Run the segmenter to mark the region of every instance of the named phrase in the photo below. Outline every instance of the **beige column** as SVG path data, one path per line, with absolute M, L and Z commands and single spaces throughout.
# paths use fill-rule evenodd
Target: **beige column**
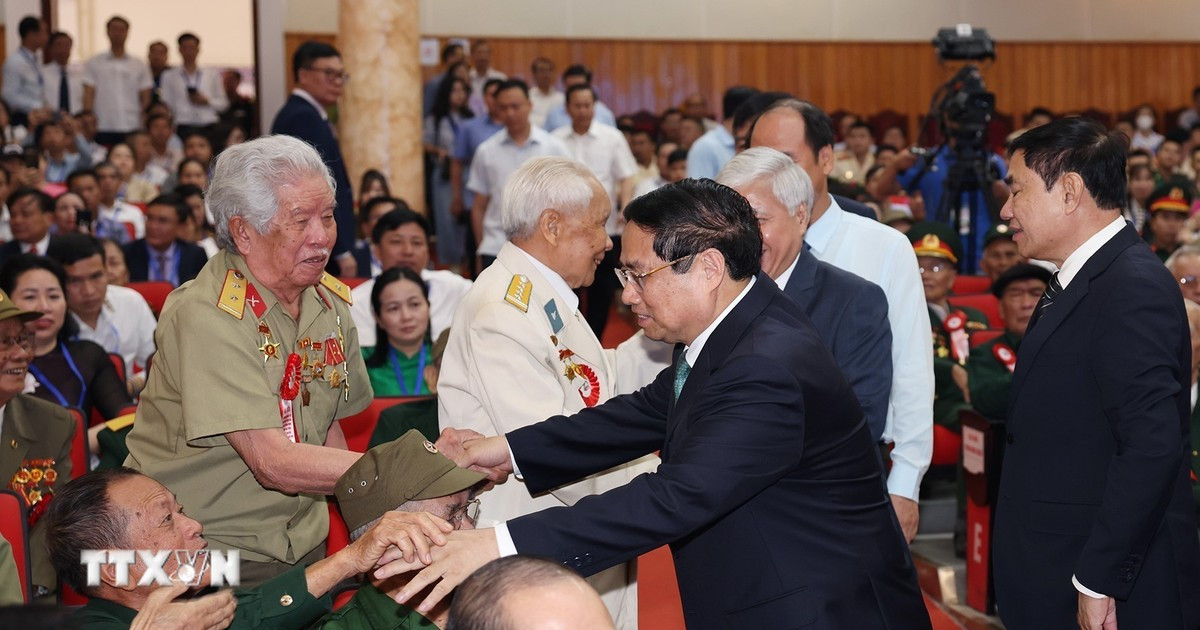
M 338 14 L 338 46 L 351 79 L 345 86 L 339 109 L 339 140 L 355 195 L 363 173 L 370 168 L 378 169 L 387 176 L 393 194 L 406 200 L 414 209 L 423 210 L 425 206 L 423 182 L 421 74 L 419 60 L 418 0 L 340 0 Z

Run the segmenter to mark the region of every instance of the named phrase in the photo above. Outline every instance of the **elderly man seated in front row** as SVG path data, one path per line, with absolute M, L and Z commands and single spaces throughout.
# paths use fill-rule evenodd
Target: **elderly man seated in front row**
M 100 564 L 99 586 L 87 586 L 88 566 L 80 562 L 82 550 L 198 551 L 208 546 L 202 535 L 203 525 L 187 515 L 175 496 L 161 484 L 129 467 L 93 472 L 66 485 L 53 502 L 47 514 L 50 552 L 57 571 L 67 584 L 92 598 L 76 617 L 82 628 L 161 627 L 185 620 L 199 627 L 257 628 L 266 625 L 278 628 L 327 627 L 333 628 L 429 627 L 429 622 L 414 611 L 394 603 L 389 596 L 407 583 L 405 576 L 382 580 L 369 579 L 345 607 L 318 619 L 330 606 L 329 591 L 341 581 L 372 569 L 392 545 L 407 546 L 411 514 L 437 523 L 445 519 L 458 527 L 472 528 L 476 503 L 470 494 L 484 479 L 483 475 L 457 467 L 416 431 L 367 452 L 337 483 L 336 492 L 351 533 L 352 544 L 307 567 L 296 567 L 254 589 L 225 591 L 172 602 L 186 591 L 186 586 L 137 585 L 149 569 L 141 559 L 129 567 L 127 580 L 122 584 L 116 564 Z M 181 566 L 173 553 L 162 568 L 165 575 L 174 576 Z M 194 590 L 209 587 L 213 573 L 202 569 Z

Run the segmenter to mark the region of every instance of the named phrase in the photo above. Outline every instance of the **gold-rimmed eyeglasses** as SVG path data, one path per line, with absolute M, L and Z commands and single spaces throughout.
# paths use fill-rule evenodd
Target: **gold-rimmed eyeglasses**
M 477 522 L 480 510 L 480 501 L 477 497 L 451 512 L 446 520 L 456 529 L 460 528 L 465 516 L 472 524 Z

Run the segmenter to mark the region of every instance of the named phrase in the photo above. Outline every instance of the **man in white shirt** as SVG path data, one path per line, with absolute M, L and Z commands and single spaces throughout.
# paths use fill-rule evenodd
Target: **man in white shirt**
M 83 82 L 84 86 L 83 109 L 94 110 L 98 119 L 98 132 L 95 140 L 101 144 L 109 145 L 122 141 L 127 134 L 141 128 L 141 114 L 149 104 L 153 80 L 148 67 L 144 62 L 128 54 L 125 45 L 129 29 L 129 21 L 119 16 L 113 16 L 108 20 L 106 27 L 111 49 L 91 58 L 85 63 Z
M 469 77 L 471 85 L 471 93 L 468 104 L 476 116 L 482 116 L 487 114 L 487 107 L 483 97 L 483 86 L 490 79 L 507 79 L 507 75 L 491 66 L 492 53 L 490 41 L 482 40 L 476 40 L 471 45 L 469 54 L 471 62 L 471 67 L 469 71 Z
M 599 267 L 597 280 L 588 287 L 587 321 L 598 337 L 603 335 L 613 300 L 613 294 L 620 288 L 612 271 L 618 266 L 620 257 L 619 243 L 623 225 L 619 210 L 632 198 L 633 177 L 637 172 L 637 165 L 623 133 L 612 127 L 594 122 L 595 91 L 589 84 L 570 86 L 566 94 L 567 111 L 571 118 L 571 124 L 552 131 L 554 136 L 563 141 L 571 157 L 587 166 L 605 189 L 614 204 L 605 227 L 607 232 L 614 242 L 614 247 L 606 253 Z
M 186 32 L 178 36 L 178 50 L 183 61 L 182 65 L 165 70 L 161 80 L 162 100 L 170 107 L 180 134 L 196 129 L 206 130 L 218 122 L 220 114 L 229 106 L 220 71 L 212 68 L 202 69 L 197 64 L 197 57 L 200 50 L 200 39 L 192 33 Z
M 887 480 L 892 503 L 907 540 L 915 537 L 919 519 L 918 502 L 920 484 L 932 457 L 933 374 L 931 329 L 916 258 L 910 243 L 901 233 L 885 225 L 844 211 L 828 190 L 828 176 L 833 167 L 833 127 L 830 118 L 814 104 L 789 98 L 776 102 L 759 117 L 751 134 L 750 147 L 766 146 L 783 152 L 806 170 L 814 185 L 815 197 L 805 241 L 818 259 L 856 274 L 882 287 L 887 298 L 892 338 L 893 379 L 884 433 L 876 439 L 895 443 L 891 453 L 892 467 Z
M 733 134 L 734 114 L 740 105 L 759 93 L 757 89 L 744 86 L 734 86 L 727 89 L 724 94 L 722 103 L 723 121 L 711 128 L 690 147 L 687 162 L 687 176 L 691 178 L 715 178 L 722 168 L 735 154 L 735 140 Z
M 47 107 L 55 111 L 78 115 L 83 109 L 83 79 L 78 71 L 68 67 L 73 41 L 67 33 L 56 31 L 50 35 L 45 51 L 46 63 L 40 68 L 43 80 L 44 100 Z
M 539 57 L 532 62 L 531 70 L 533 77 L 534 84 L 530 89 L 530 98 L 532 106 L 531 121 L 536 127 L 544 127 L 549 111 L 565 103 L 564 93 L 555 87 L 556 71 L 554 61 L 544 57 Z
M 125 244 L 145 237 L 145 214 L 138 208 L 118 199 L 118 194 L 121 184 L 120 176 L 115 166 L 110 162 L 102 162 L 94 168 L 99 188 L 96 236 L 111 239 L 120 244 Z
M 0 94 L 10 111 L 11 125 L 29 125 L 28 116 L 31 111 L 44 107 L 43 82 L 40 70 L 41 64 L 37 51 L 47 43 L 47 31 L 44 23 L 39 18 L 32 16 L 25 16 L 18 25 L 18 33 L 21 39 L 19 48 L 5 60 L 3 67 L 3 86 Z
M 576 85 L 592 85 L 593 76 L 591 70 L 583 64 L 572 64 L 565 69 L 562 78 L 563 89 L 567 90 Z M 570 124 L 570 117 L 566 111 L 565 99 L 564 102 L 549 111 L 542 126 L 545 130 L 552 131 L 563 126 Z M 594 121 L 616 128 L 616 121 L 613 112 L 601 101 L 597 100 L 594 107 Z
M 83 234 L 69 234 L 59 238 L 48 251 L 48 255 L 63 265 L 67 280 L 65 289 L 67 302 L 72 317 L 79 328 L 79 338 L 95 342 L 110 353 L 119 355 L 124 359 L 126 382 L 131 396 L 136 395 L 145 384 L 146 368 L 155 349 L 154 336 L 156 321 L 146 300 L 134 289 L 108 284 L 103 246 L 94 237 Z
M 480 260 L 480 269 L 486 268 L 495 258 L 506 241 L 500 212 L 502 191 L 509 176 L 529 158 L 553 155 L 569 158 L 569 152 L 562 142 L 544 130 L 531 125 L 529 119 L 530 104 L 527 84 L 519 79 L 504 81 L 496 92 L 497 114 L 505 127 L 480 145 L 471 164 L 467 187 L 475 194 L 471 209 L 471 221 Z
M 378 218 L 371 234 L 373 255 L 380 261 L 381 271 L 396 266 L 404 266 L 419 274 L 427 285 L 430 308 L 430 335 L 435 340 L 449 327 L 460 302 L 472 285 L 471 281 L 451 271 L 429 269 L 429 226 L 425 218 L 410 209 L 394 209 Z M 377 341 L 376 326 L 371 303 L 371 295 L 376 280 L 372 277 L 352 290 L 351 314 L 358 332 L 360 347 L 373 347 Z

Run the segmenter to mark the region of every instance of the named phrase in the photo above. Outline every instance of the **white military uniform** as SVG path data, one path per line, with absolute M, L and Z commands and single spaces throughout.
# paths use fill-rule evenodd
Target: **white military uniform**
M 571 298 L 566 282 L 511 243 L 504 244 L 495 263 L 482 272 L 456 311 L 438 382 L 439 420 L 441 427 L 468 428 L 490 436 L 509 432 L 559 414 L 572 414 L 613 397 L 615 352 L 603 348 Z M 481 495 L 480 528 L 550 507 L 572 505 L 583 497 L 623 486 L 639 474 L 656 470 L 659 460 L 652 455 L 534 497 L 515 476 Z M 633 564 L 621 564 L 587 578 L 600 593 L 618 628 L 636 628 L 636 578 Z

